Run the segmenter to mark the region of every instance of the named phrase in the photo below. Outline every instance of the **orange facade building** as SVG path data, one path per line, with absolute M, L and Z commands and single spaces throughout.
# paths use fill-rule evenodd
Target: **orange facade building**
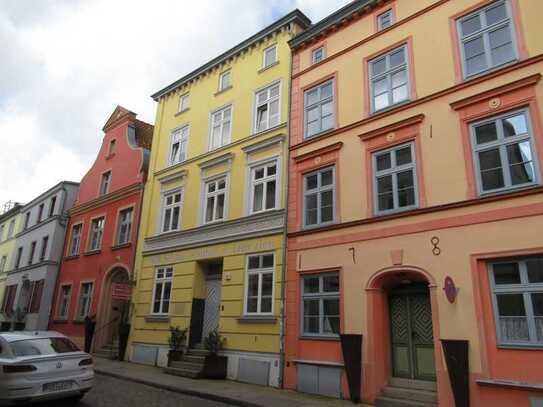
M 543 2 L 536 0 L 405 0 L 379 1 L 356 0 L 297 36 L 290 43 L 293 54 L 291 102 L 284 385 L 288 388 L 346 398 L 360 396 L 363 401 L 382 406 L 405 405 L 406 400 L 444 406 L 467 405 L 468 397 L 472 406 L 537 406 L 543 403 L 543 118 L 543 36 L 539 20 L 543 12 Z M 361 360 L 353 360 L 340 339 L 346 335 L 363 340 Z M 357 389 L 357 369 L 362 378 Z

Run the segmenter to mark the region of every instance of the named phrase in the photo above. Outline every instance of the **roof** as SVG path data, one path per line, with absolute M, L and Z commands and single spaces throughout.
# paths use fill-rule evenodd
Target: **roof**
M 310 19 L 303 13 L 300 10 L 296 9 L 247 39 L 188 74 L 179 79 L 161 90 L 150 96 L 156 101 L 163 96 L 183 85 L 189 81 L 194 79 L 205 72 L 218 66 L 246 49 L 252 45 L 262 40 L 285 25 L 294 22 L 305 28 L 311 25 Z
M 138 115 L 137 114 L 119 105 L 117 105 L 117 106 L 103 127 L 103 131 L 105 132 L 122 120 L 126 115 L 130 116 L 130 118 L 134 119 Z
M 380 1 L 382 4 L 382 0 L 355 0 L 318 22 L 314 24 L 306 30 L 302 32 L 289 41 L 290 48 L 295 49 L 319 35 L 323 32 L 341 23 L 346 19 L 350 19 L 353 15 L 357 15 L 369 10 Z
M 64 335 L 58 332 L 54 331 L 15 331 L 11 332 L 5 333 L 0 333 L 0 336 L 8 342 L 13 342 L 22 340 L 35 339 L 40 339 L 58 337 L 65 337 Z
M 0 222 L 5 221 L 3 220 L 7 219 L 20 212 L 23 205 L 18 203 L 16 203 L 11 209 L 7 211 L 0 215 Z
M 71 185 L 75 187 L 79 187 L 79 183 L 78 182 L 68 181 L 60 181 L 60 182 L 56 184 L 52 187 L 38 196 L 33 199 L 22 207 L 21 210 L 23 212 L 33 205 L 38 201 L 57 190 L 64 187 L 66 185 Z

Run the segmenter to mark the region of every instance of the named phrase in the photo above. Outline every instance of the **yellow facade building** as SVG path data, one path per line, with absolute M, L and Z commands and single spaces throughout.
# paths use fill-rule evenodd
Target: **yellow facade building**
M 16 204 L 0 215 L 0 324 L 7 319 L 5 313 L 10 308 L 15 298 L 15 292 L 16 288 L 6 287 L 7 274 L 9 270 L 15 255 L 15 236 L 19 231 L 21 214 L 20 216 L 21 205 Z M 0 326 L 0 331 L 4 330 L 4 326 Z
M 225 340 L 223 354 L 228 356 L 228 379 L 274 386 L 280 386 L 283 264 L 288 141 L 287 136 L 289 79 L 291 70 L 289 40 L 309 25 L 308 18 L 296 10 L 152 96 L 158 103 L 148 181 L 146 185 L 136 267 L 136 284 L 129 351 L 130 361 L 165 366 L 167 362 L 169 326 L 188 328 L 188 348 L 199 348 L 208 334 L 216 329 Z

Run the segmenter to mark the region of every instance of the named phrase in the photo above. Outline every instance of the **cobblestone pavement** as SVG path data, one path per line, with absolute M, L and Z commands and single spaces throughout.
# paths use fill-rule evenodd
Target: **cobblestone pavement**
M 213 401 L 205 400 L 152 387 L 106 376 L 96 375 L 94 388 L 77 404 L 71 401 L 57 401 L 35 405 L 41 407 L 141 407 L 228 407 L 229 405 Z

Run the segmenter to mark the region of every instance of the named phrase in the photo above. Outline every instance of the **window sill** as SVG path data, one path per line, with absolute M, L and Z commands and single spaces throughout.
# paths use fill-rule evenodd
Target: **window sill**
M 532 183 L 530 184 L 522 185 L 522 186 L 503 188 L 504 189 L 490 191 L 484 192 L 486 191 L 479 192 L 479 196 L 482 198 L 485 197 L 498 196 L 502 194 L 505 194 L 517 191 L 520 191 L 537 187 L 541 186 L 541 184 L 539 183 Z
M 175 117 L 177 117 L 182 114 L 190 110 L 190 108 L 185 108 L 187 109 L 184 109 L 175 113 L 174 116 Z
M 338 336 L 311 336 L 303 335 L 299 337 L 299 340 L 321 341 L 326 341 L 339 342 L 340 340 L 339 334 Z
M 116 155 L 116 153 L 112 153 L 105 156 L 106 161 L 107 160 L 111 159 L 112 158 Z
M 402 208 L 394 209 L 383 211 L 381 211 L 374 213 L 374 217 L 378 217 L 396 214 L 409 211 L 415 210 L 419 208 L 419 206 L 418 205 L 415 205 L 411 206 Z
M 214 96 L 218 96 L 230 90 L 234 86 L 229 86 L 225 88 L 218 91 L 214 94 Z
M 276 61 L 271 64 L 258 70 L 258 72 L 256 73 L 260 74 L 278 65 L 279 65 L 280 61 Z
M 79 253 L 74 255 L 66 256 L 64 258 L 65 261 L 74 260 L 80 257 Z
M 111 249 L 113 251 L 131 247 L 132 243 L 131 242 L 127 242 L 127 243 L 120 244 L 112 246 Z
M 161 323 L 168 322 L 169 324 L 170 319 L 171 318 L 167 315 L 162 316 L 160 315 L 150 315 L 145 317 L 145 321 L 147 322 L 154 323 Z
M 524 390 L 543 390 L 543 385 L 539 383 L 531 383 L 523 382 L 508 380 L 497 379 L 485 378 L 477 379 L 476 382 L 478 385 L 485 386 L 492 386 L 512 388 Z
M 333 127 L 333 128 L 313 134 L 309 136 L 304 134 L 304 138 L 303 136 L 304 141 L 312 139 L 317 137 L 322 136 L 335 131 L 337 127 Z
M 462 82 L 466 82 L 477 78 L 493 72 L 521 62 L 521 58 L 515 58 L 515 59 L 509 62 L 500 65 L 471 75 L 467 75 L 463 74 L 463 77 Z
M 97 249 L 97 250 L 88 251 L 83 254 L 85 256 L 89 256 L 96 255 L 101 253 L 101 249 Z
M 539 344 L 509 344 L 497 345 L 497 348 L 503 350 L 513 350 L 534 351 L 543 351 L 543 343 Z
M 268 323 L 270 324 L 274 324 L 277 322 L 277 318 L 275 316 L 271 315 L 270 316 L 264 315 L 244 315 L 236 319 L 239 323 L 256 324 L 264 324 Z
M 407 99 L 405 100 L 397 103 L 381 109 L 377 110 L 371 110 L 370 115 L 371 116 L 376 116 L 380 114 L 392 111 L 397 108 L 410 103 L 414 100 L 411 99 Z
M 335 225 L 336 224 L 335 220 L 334 222 L 329 222 L 316 225 L 308 225 L 310 226 L 304 225 L 302 229 L 302 230 L 306 231 L 313 230 L 317 230 L 321 228 L 324 228 Z

